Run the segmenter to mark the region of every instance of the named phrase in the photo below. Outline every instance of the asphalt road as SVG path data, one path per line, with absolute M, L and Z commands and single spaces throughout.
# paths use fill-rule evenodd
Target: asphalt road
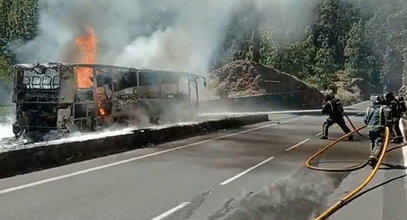
M 270 122 L 248 126 L 235 130 L 228 130 L 153 147 L 129 152 L 0 180 L 0 219 L 70 219 L 214 219 L 309 219 L 322 211 L 352 187 L 363 180 L 369 168 L 353 173 L 329 173 L 312 171 L 304 168 L 303 163 L 309 156 L 330 141 L 321 140 L 316 136 L 325 117 L 303 115 L 273 114 Z M 376 198 L 365 200 L 365 195 L 355 200 L 355 206 L 347 205 L 348 211 L 335 214 L 332 218 L 341 219 L 359 219 L 362 207 L 371 210 L 373 219 L 407 219 L 405 181 L 406 170 L 399 168 L 383 170 L 379 173 L 378 184 L 399 177 L 388 184 L 377 187 L 366 194 Z M 368 141 L 357 136 L 355 141 L 341 143 L 338 147 L 324 155 L 320 160 L 322 166 L 343 166 L 366 159 L 368 152 Z M 402 151 L 397 151 L 387 158 L 387 162 L 393 164 L 404 164 Z M 331 129 L 331 140 L 343 134 L 337 127 Z M 352 117 L 356 124 L 362 125 L 362 118 Z M 363 104 L 353 109 L 363 109 Z

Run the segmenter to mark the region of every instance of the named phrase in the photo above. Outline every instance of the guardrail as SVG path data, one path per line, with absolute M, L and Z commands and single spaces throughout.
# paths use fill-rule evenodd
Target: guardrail
M 320 108 L 322 102 L 324 98 L 322 94 L 314 94 L 310 92 L 298 91 L 294 91 L 292 92 L 276 93 L 251 96 L 234 97 L 219 99 L 209 100 L 201 102 L 200 107 L 205 111 L 209 111 L 215 107 L 222 107 L 225 109 L 232 109 L 236 111 L 249 111 L 252 109 L 256 109 L 256 111 L 278 110 L 289 109 L 295 110 L 304 109 L 313 109 Z

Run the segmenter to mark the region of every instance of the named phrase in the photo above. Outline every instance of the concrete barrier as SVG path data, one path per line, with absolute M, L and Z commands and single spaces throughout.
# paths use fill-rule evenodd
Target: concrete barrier
M 324 98 L 322 94 L 316 95 L 316 96 L 308 92 L 300 91 L 294 91 L 290 92 L 278 93 L 241 97 L 236 97 L 219 99 L 211 100 L 205 100 L 200 102 L 200 108 L 206 111 L 210 111 L 213 109 L 223 109 L 226 111 L 239 111 L 243 112 L 250 111 L 274 111 L 285 110 L 289 109 L 292 110 L 296 110 L 315 109 L 320 108 Z
M 210 133 L 218 130 L 235 128 L 246 125 L 268 121 L 268 115 L 264 114 L 262 115 L 255 115 L 227 118 L 188 125 L 175 126 L 158 129 L 151 129 L 135 130 L 130 134 L 121 135 L 78 142 L 74 142 L 51 145 L 37 146 L 33 148 L 27 148 L 6 152 L 0 153 L 0 178 L 3 178 L 53 167 L 81 161 L 94 158 L 132 150 L 154 144 L 159 144 L 199 135 Z

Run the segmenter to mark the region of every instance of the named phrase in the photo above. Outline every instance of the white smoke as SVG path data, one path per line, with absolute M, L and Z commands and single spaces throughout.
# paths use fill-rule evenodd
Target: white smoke
M 232 17 L 237 11 L 242 9 L 244 3 L 253 3 L 260 13 L 264 14 L 262 23 L 276 23 L 280 26 L 296 28 L 310 22 L 313 14 L 312 8 L 315 0 L 208 0 L 204 1 L 196 0 L 152 0 L 148 1 L 138 0 L 40 0 L 39 35 L 32 41 L 18 47 L 16 52 L 21 62 L 44 62 L 51 61 L 78 62 L 78 53 L 73 42 L 75 37 L 80 36 L 88 25 L 93 28 L 98 38 L 98 62 L 107 64 L 122 65 L 140 68 L 148 68 L 205 73 L 215 52 L 223 41 Z M 284 30 L 290 36 L 298 34 Z M 303 29 L 298 32 L 303 33 Z
M 217 216 L 215 215 L 207 219 L 238 220 L 275 219 L 291 219 L 302 220 L 313 219 L 324 210 L 328 197 L 341 182 L 346 174 L 338 174 L 328 175 L 324 173 L 320 173 L 307 170 L 307 168 L 302 168 L 294 175 L 282 179 L 260 191 L 252 194 L 247 195 L 239 200 L 234 209 L 227 210 L 221 214 L 224 216 Z
M 4 138 L 9 138 L 14 137 L 14 135 L 12 131 L 12 124 L 11 122 L 9 123 L 0 123 L 0 140 Z
M 0 141 L 4 138 L 9 138 L 14 137 L 14 135 L 12 131 L 12 118 L 8 116 L 1 116 L 0 119 Z
M 212 54 L 219 45 L 225 29 L 233 10 L 233 0 L 225 0 L 221 1 L 213 0 L 209 0 L 211 1 L 187 3 L 179 10 L 179 14 L 175 25 L 164 30 L 159 30 L 148 36 L 142 36 L 136 39 L 124 48 L 124 50 L 118 58 L 115 63 L 120 65 L 131 66 L 135 65 L 143 67 L 176 70 L 183 70 L 193 72 L 202 73 L 206 72 Z

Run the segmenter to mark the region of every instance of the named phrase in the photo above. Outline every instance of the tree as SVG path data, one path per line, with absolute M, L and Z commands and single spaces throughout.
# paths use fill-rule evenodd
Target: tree
M 316 75 L 319 79 L 321 88 L 326 89 L 327 89 L 330 83 L 336 80 L 335 75 L 335 71 L 339 70 L 338 66 L 335 61 L 335 56 L 334 49 L 330 47 L 326 44 L 324 44 L 317 52 L 315 59 L 314 71 Z
M 0 77 L 11 77 L 11 65 L 15 63 L 15 58 L 10 47 L 11 43 L 17 40 L 23 41 L 28 41 L 33 39 L 37 35 L 38 11 L 38 0 L 0 0 Z
M 5 78 L 11 78 L 12 76 L 12 71 L 11 66 L 7 58 L 4 56 L 0 54 L 0 79 Z
M 388 46 L 385 51 L 384 58 L 383 70 L 381 76 L 381 82 L 383 86 L 384 91 L 393 92 L 393 91 L 397 91 L 401 88 L 402 84 L 402 78 L 404 65 L 403 63 L 403 59 L 401 53 L 393 47 L 392 46 Z
M 392 90 L 394 91 L 400 89 L 395 87 L 401 86 L 402 76 L 407 74 L 407 21 L 407 2 L 395 0 L 396 1 L 389 1 L 383 4 L 374 14 L 372 18 L 368 21 L 367 26 L 368 35 L 370 40 L 379 64 L 382 66 L 380 73 L 381 82 L 383 86 L 383 89 L 388 91 Z
M 364 26 L 361 20 L 360 22 L 355 23 L 348 35 L 349 35 L 344 52 L 346 60 L 345 67 L 346 72 L 348 73 L 350 77 L 363 78 L 367 78 L 367 59 L 366 61 L 368 50 L 367 52 L 364 30 Z
M 345 71 L 349 77 L 354 78 L 361 78 L 363 83 L 362 90 L 362 94 L 367 97 L 370 93 L 370 74 L 368 74 L 374 70 L 369 69 L 374 67 L 370 65 L 368 58 L 369 58 L 370 54 L 365 37 L 365 30 L 363 21 L 359 21 L 354 24 L 348 35 L 349 35 L 344 52 L 346 60 L 345 67 Z
M 315 49 L 312 44 L 307 41 L 302 41 L 296 42 L 286 47 L 280 48 L 276 48 L 271 55 L 272 57 L 266 65 L 274 66 L 276 68 L 283 71 L 294 75 L 303 80 L 307 80 L 307 77 L 314 75 L 313 68 L 312 68 L 314 61 L 315 53 Z M 306 38 L 310 40 L 311 35 Z
M 346 43 L 347 38 L 347 34 L 350 30 L 353 23 L 359 19 L 357 15 L 357 11 L 354 7 L 353 4 L 339 0 L 321 0 L 321 1 L 318 7 L 319 14 L 319 18 L 314 27 L 314 32 L 316 39 L 316 46 L 321 47 L 326 44 L 333 49 L 333 53 L 335 60 L 339 67 L 344 67 L 345 59 L 344 50 Z
M 304 40 L 279 42 L 285 31 L 280 28 L 283 23 L 264 27 L 255 25 L 259 23 L 253 5 L 247 5 L 241 10 L 236 12 L 224 42 L 223 64 L 238 59 L 252 60 L 271 66 L 315 84 L 321 88 L 327 88 L 329 84 L 343 76 L 342 80 L 349 80 L 353 78 L 362 78 L 364 83 L 362 92 L 366 94 L 370 91 L 380 92 L 384 89 L 397 90 L 401 80 L 401 73 L 403 69 L 406 77 L 407 75 L 407 0 L 395 0 L 389 1 L 377 0 L 373 4 L 371 0 L 354 0 L 350 1 L 336 0 L 319 0 L 315 8 L 317 16 L 314 24 L 307 28 Z
M 36 35 L 37 31 L 38 15 L 38 0 L 9 0 L 9 2 L 6 6 L 5 10 L 7 10 L 6 24 L 5 31 L 5 38 L 10 41 L 19 39 L 22 40 L 29 40 L 33 39 Z M 4 0 L 2 1 L 8 1 Z
M 379 93 L 383 91 L 383 86 L 381 83 L 381 66 L 378 57 L 374 55 L 371 55 L 366 58 L 369 66 L 371 68 L 368 68 L 369 82 L 369 87 L 371 92 Z
M 260 16 L 257 14 L 259 13 L 254 12 L 255 16 L 254 21 L 253 34 L 252 38 L 253 50 L 253 57 L 252 61 L 259 63 L 260 63 L 261 51 L 261 39 L 259 23 L 260 21 Z

